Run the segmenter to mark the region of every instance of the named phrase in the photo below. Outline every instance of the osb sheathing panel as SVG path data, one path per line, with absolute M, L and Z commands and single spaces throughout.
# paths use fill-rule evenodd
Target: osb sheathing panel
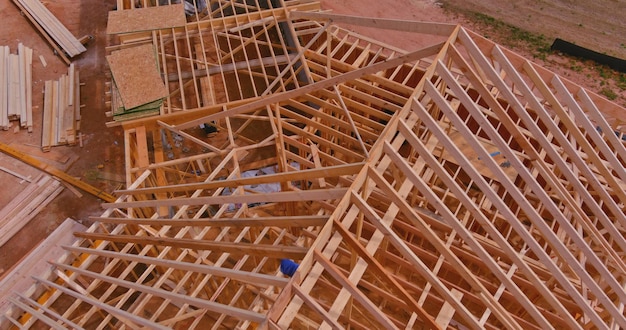
M 153 46 L 149 44 L 139 46 L 114 52 L 110 55 L 106 57 L 112 73 L 114 81 L 120 93 L 124 107 L 130 109 L 167 96 L 167 91 L 158 71 Z
M 109 12 L 107 30 L 107 34 L 116 34 L 178 27 L 185 25 L 186 21 L 183 4 L 177 4 L 175 5 L 154 7 L 150 7 L 132 10 L 114 11 Z

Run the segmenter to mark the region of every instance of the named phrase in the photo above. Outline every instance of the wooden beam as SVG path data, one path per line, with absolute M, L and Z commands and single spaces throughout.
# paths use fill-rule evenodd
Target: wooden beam
M 132 261 L 168 268 L 172 270 L 182 270 L 197 273 L 218 276 L 254 285 L 259 285 L 283 287 L 287 284 L 288 279 L 272 275 L 237 270 L 221 267 L 211 266 L 204 264 L 199 264 L 151 257 L 126 253 L 78 247 L 66 246 L 62 246 L 65 250 L 80 254 L 94 255 L 121 260 Z
M 127 195 L 146 194 L 154 194 L 164 192 L 180 192 L 194 190 L 207 190 L 225 187 L 232 187 L 273 183 L 290 181 L 305 180 L 310 180 L 323 177 L 329 178 L 333 177 L 356 174 L 364 164 L 360 162 L 350 164 L 340 165 L 295 171 L 261 175 L 252 177 L 242 178 L 235 178 L 223 180 L 217 180 L 208 182 L 181 184 L 147 188 L 140 188 L 129 190 L 116 190 L 114 193 L 118 195 L 123 194 Z
M 388 316 L 381 312 L 376 305 L 361 292 L 354 283 L 353 283 L 340 272 L 335 265 L 317 250 L 313 250 L 315 260 L 321 264 L 326 272 L 339 283 L 342 287 L 350 292 L 353 298 L 359 302 L 385 329 L 399 329 L 388 317 Z M 331 314 L 336 315 L 341 314 L 341 311 L 331 310 Z
M 140 225 L 159 226 L 182 227 L 186 226 L 199 227 L 277 227 L 285 228 L 296 227 L 323 226 L 328 220 L 330 216 L 304 216 L 296 216 L 240 218 L 202 219 L 192 219 L 178 218 L 166 219 L 162 218 L 156 219 L 132 218 L 93 217 L 90 217 L 90 220 L 113 224 L 125 224 Z
M 206 241 L 178 238 L 154 237 L 140 237 L 132 235 L 119 235 L 101 234 L 86 232 L 74 232 L 75 237 L 88 239 L 95 241 L 99 240 L 127 244 L 133 244 L 159 246 L 170 246 L 176 248 L 209 251 L 239 255 L 248 255 L 281 259 L 283 258 L 302 259 L 309 249 L 296 246 L 278 246 L 263 244 L 257 244 L 237 242 L 228 242 Z
M 413 33 L 427 34 L 440 36 L 448 38 L 457 25 L 453 24 L 440 23 L 405 20 L 354 16 L 324 12 L 300 11 L 289 11 L 289 18 L 293 20 L 300 19 L 323 20 L 329 20 L 335 23 L 342 23 L 379 29 L 394 30 Z
M 212 204 L 260 203 L 273 203 L 278 202 L 301 201 L 330 200 L 341 198 L 346 192 L 348 188 L 332 188 L 330 189 L 324 189 L 297 191 L 287 191 L 263 194 L 226 195 L 222 196 L 198 197 L 157 200 L 135 201 L 126 202 L 106 203 L 101 204 L 105 208 L 126 208 L 147 207 L 170 206 L 182 206 Z
M 97 307 L 113 315 L 124 322 L 129 325 L 139 324 L 152 329 L 156 329 L 167 330 L 168 328 L 144 318 L 135 315 L 118 308 L 111 306 L 89 296 L 84 295 L 58 284 L 39 277 L 33 276 L 33 279 L 51 288 L 53 288 L 76 299 Z M 65 265 L 62 266 L 79 270 L 81 269 Z
M 96 197 L 109 202 L 114 202 L 117 198 L 100 189 L 94 187 L 69 175 L 64 172 L 53 167 L 47 164 L 43 163 L 31 156 L 23 153 L 3 143 L 0 143 L 0 151 L 36 168 L 60 179 Z
M 342 74 L 292 90 L 276 94 L 230 109 L 210 115 L 181 124 L 175 126 L 180 129 L 186 129 L 203 123 L 217 120 L 225 117 L 248 112 L 256 109 L 260 109 L 270 104 L 282 102 L 314 91 L 319 89 L 323 89 L 370 74 L 398 66 L 403 64 L 434 55 L 442 49 L 444 43 L 440 43 L 413 52 L 390 59 L 385 60 L 364 68 L 358 69 Z
M 207 309 L 219 313 L 224 313 L 242 319 L 248 319 L 257 322 L 262 322 L 265 318 L 262 314 L 243 309 L 222 304 L 211 301 L 205 300 L 190 296 L 176 293 L 161 289 L 148 286 L 106 275 L 59 263 L 51 263 L 57 267 L 64 269 L 86 276 L 123 287 L 150 294 L 179 303 Z
M 380 262 L 367 252 L 367 251 L 347 229 L 339 222 L 335 218 L 334 223 L 334 227 L 342 236 L 345 243 L 357 252 L 358 256 L 364 259 L 375 273 L 383 279 L 390 283 L 399 295 L 398 299 L 402 300 L 407 306 L 413 308 L 412 312 L 416 313 L 422 322 L 423 322 L 433 329 L 442 329 L 431 316 L 426 312 L 422 306 L 417 303 L 414 299 L 396 280 L 383 266 Z

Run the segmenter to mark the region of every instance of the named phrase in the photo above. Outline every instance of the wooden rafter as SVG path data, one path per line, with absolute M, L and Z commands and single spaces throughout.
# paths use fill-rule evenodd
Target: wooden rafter
M 283 9 L 234 0 L 214 1 L 205 13 L 197 13 L 185 27 L 125 35 L 112 50 L 131 46 L 133 42 L 152 43 L 159 53 L 159 67 L 168 91 L 161 117 L 135 119 L 124 123 L 128 188 L 117 191 L 118 201 L 103 204 L 106 210 L 87 231 L 74 233 L 76 244 L 62 246 L 64 257 L 52 263 L 52 271 L 35 279 L 33 289 L 7 298 L 1 322 L 12 326 L 97 327 L 280 328 L 436 328 L 513 329 L 588 328 L 616 329 L 625 327 L 626 229 L 626 148 L 612 126 L 621 108 L 459 26 L 344 16 L 320 12 L 314 2 L 282 1 Z M 336 27 L 335 21 L 447 37 L 447 41 L 409 53 Z M 210 138 L 199 134 L 196 126 L 205 123 L 218 129 Z M 187 152 L 174 145 L 183 141 Z M 607 118 L 598 109 L 609 109 Z

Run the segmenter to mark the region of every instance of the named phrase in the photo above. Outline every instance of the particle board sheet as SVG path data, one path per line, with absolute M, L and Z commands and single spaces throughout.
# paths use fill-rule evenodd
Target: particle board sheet
M 167 96 L 167 91 L 158 69 L 156 61 L 155 52 L 152 45 L 147 44 L 135 47 L 129 48 L 114 52 L 110 55 L 106 57 L 111 70 L 114 82 L 120 94 L 124 108 L 131 109 L 163 98 Z
M 163 6 L 142 8 L 129 10 L 110 11 L 108 17 L 107 34 L 118 34 L 142 31 L 170 28 L 184 26 L 186 22 L 183 4 L 176 4 Z

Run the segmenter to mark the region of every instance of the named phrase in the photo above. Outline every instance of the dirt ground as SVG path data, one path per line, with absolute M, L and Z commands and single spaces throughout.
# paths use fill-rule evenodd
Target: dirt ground
M 87 46 L 88 51 L 74 59 L 81 74 L 81 102 L 85 105 L 82 109 L 81 131 L 84 135 L 84 147 L 55 147 L 49 154 L 39 151 L 41 130 L 42 88 L 45 80 L 58 79 L 62 73 L 67 71 L 67 66 L 54 56 L 50 48 L 10 0 L 0 0 L 1 45 L 9 45 L 14 53 L 19 41 L 34 50 L 33 76 L 34 114 L 35 127 L 33 133 L 6 131 L 0 131 L 0 140 L 47 162 L 97 187 L 110 192 L 122 184 L 115 178 L 123 175 L 124 167 L 123 132 L 119 129 L 107 129 L 104 98 L 106 66 L 104 57 L 106 41 L 105 31 L 107 12 L 114 8 L 115 0 L 41 0 L 77 37 L 92 35 L 96 39 Z M 342 14 L 453 23 L 460 23 L 503 44 L 509 37 L 500 25 L 474 14 L 477 10 L 495 19 L 544 36 L 550 40 L 557 36 L 614 55 L 626 58 L 624 17 L 626 2 L 615 0 L 588 2 L 566 0 L 542 1 L 449 0 L 440 2 L 425 0 L 321 0 L 322 7 Z M 79 221 L 87 221 L 89 216 L 101 214 L 101 201 L 85 193 L 80 199 L 66 189 L 17 235 L 0 249 L 0 276 L 59 225 L 67 216 Z M 548 53 L 538 57 L 532 45 L 521 42 L 506 45 L 569 79 L 600 93 L 608 87 L 617 94 L 615 101 L 626 106 L 626 92 L 618 80 L 626 77 L 613 73 L 606 79 L 607 72 L 593 64 Z M 413 50 L 432 44 L 437 38 L 419 35 L 347 26 L 351 29 L 405 50 Z M 17 178 L 0 171 L 0 180 L 4 187 L 0 193 L 0 207 L 4 206 L 24 187 Z M 37 175 L 38 171 L 0 153 L 0 164 L 25 175 Z M 49 64 L 45 69 L 38 59 L 41 53 Z
M 0 0 L 0 18 L 1 24 L 0 45 L 8 45 L 15 54 L 19 42 L 33 49 L 33 134 L 23 129 L 16 133 L 12 128 L 7 131 L 0 131 L 0 141 L 28 154 L 49 165 L 64 170 L 69 174 L 106 191 L 114 190 L 120 183 L 116 181 L 97 179 L 103 177 L 115 178 L 113 174 L 124 175 L 123 134 L 121 129 L 107 129 L 105 125 L 104 82 L 105 67 L 104 52 L 106 43 L 105 34 L 107 12 L 113 8 L 115 1 L 77 0 L 66 1 L 56 0 L 42 1 L 76 37 L 92 35 L 96 38 L 87 45 L 87 51 L 73 60 L 80 73 L 82 110 L 80 129 L 83 134 L 84 146 L 59 146 L 46 153 L 40 151 L 43 101 L 43 87 L 45 80 L 57 80 L 69 69 L 62 60 L 54 55 L 52 49 L 10 0 Z M 101 213 L 100 200 L 86 193 L 79 198 L 66 188 L 62 193 L 45 208 L 16 235 L 0 249 L 0 270 L 7 271 L 68 217 L 82 221 Z M 8 204 L 15 195 L 25 188 L 26 183 L 20 183 L 20 179 L 0 171 L 0 181 L 4 185 L 0 195 L 0 208 Z M 8 156 L 0 153 L 0 165 L 26 176 L 35 177 L 41 172 Z M 45 68 L 39 59 L 39 55 L 43 56 L 47 64 Z

